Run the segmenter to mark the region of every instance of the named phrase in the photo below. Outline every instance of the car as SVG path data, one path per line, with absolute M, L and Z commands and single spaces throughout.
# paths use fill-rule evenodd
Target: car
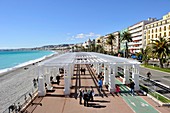
M 132 53 L 131 58 L 136 59 L 137 57 L 134 53 L 133 55 Z

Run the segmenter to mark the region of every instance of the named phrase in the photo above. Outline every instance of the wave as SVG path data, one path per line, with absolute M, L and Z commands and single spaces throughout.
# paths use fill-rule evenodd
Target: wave
M 53 51 L 52 50 L 52 54 L 43 56 L 43 57 L 33 60 L 28 61 L 20 64 L 16 66 L 10 68 L 2 69 L 0 71 L 0 75 L 2 75 L 11 71 L 13 71 L 20 68 L 27 66 L 31 64 L 37 63 L 46 59 L 56 54 L 59 54 L 57 52 Z

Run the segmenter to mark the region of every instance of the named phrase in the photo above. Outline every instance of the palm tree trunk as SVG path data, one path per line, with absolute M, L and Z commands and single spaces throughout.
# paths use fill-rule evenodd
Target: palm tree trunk
M 159 61 L 160 63 L 160 68 L 163 68 L 163 61 L 160 57 Z
M 125 58 L 128 58 L 128 46 L 126 41 L 126 47 Z
M 111 54 L 113 54 L 113 45 L 111 45 Z

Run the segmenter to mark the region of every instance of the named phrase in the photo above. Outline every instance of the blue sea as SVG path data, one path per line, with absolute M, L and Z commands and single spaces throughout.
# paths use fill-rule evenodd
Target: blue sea
M 34 62 L 34 60 L 40 59 L 53 54 L 55 53 L 51 51 L 0 51 L 0 69 L 1 71 L 5 69 L 8 69 L 18 66 L 18 65 L 27 64 L 27 62 Z

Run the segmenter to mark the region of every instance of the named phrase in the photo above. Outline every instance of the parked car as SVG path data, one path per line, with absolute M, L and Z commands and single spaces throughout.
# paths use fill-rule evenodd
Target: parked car
M 131 58 L 136 59 L 137 57 L 134 53 L 133 55 L 132 53 Z

